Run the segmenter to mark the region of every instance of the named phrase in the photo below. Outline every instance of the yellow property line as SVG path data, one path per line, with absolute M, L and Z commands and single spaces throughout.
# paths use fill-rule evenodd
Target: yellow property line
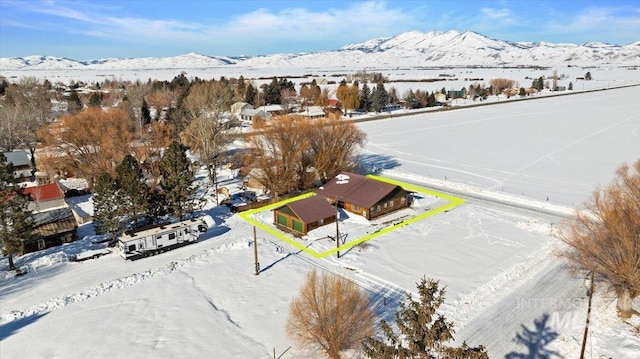
M 354 246 L 376 237 L 390 232 L 396 229 L 442 212 L 446 211 L 464 203 L 464 199 L 425 188 L 373 175 L 368 175 L 367 177 L 383 182 L 400 186 L 408 190 L 420 193 L 428 194 L 436 197 L 448 200 L 449 203 L 426 212 L 375 232 L 344 244 L 342 246 L 320 253 L 310 249 L 306 246 L 290 238 L 282 232 L 256 220 L 250 216 L 263 211 L 269 211 L 282 206 L 288 203 L 314 196 L 312 192 L 291 198 L 260 208 L 244 212 L 239 214 L 241 218 L 291 245 L 305 252 L 318 259 L 326 257 L 339 251 L 343 251 Z

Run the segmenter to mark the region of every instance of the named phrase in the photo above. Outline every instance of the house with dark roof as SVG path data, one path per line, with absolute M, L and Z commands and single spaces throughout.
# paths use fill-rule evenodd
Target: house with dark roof
M 410 196 L 412 192 L 406 190 L 399 186 L 383 182 L 350 172 L 343 172 L 316 190 L 316 193 L 328 199 L 334 203 L 337 201 L 338 205 L 348 211 L 362 216 L 370 220 L 378 217 L 410 206 Z
M 8 163 L 11 163 L 13 168 L 15 178 L 29 178 L 32 174 L 32 164 L 30 158 L 26 151 L 22 150 L 17 150 L 15 151 L 8 151 L 3 153 Z
M 299 235 L 305 235 L 310 231 L 319 227 L 336 221 L 336 208 L 330 204 L 326 198 L 318 195 L 315 195 L 304 199 L 288 203 L 278 208 L 274 209 L 274 224 L 279 228 L 293 233 Z
M 72 211 L 64 199 L 64 194 L 57 183 L 51 183 L 23 188 L 22 193 L 30 197 L 29 208 L 32 212 L 36 236 L 33 240 L 23 243 L 23 252 L 28 253 L 60 245 L 77 240 L 77 223 Z

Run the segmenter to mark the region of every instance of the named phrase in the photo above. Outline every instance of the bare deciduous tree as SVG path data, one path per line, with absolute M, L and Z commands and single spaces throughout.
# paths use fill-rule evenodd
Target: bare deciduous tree
M 253 167 L 259 169 L 259 174 L 256 178 L 275 196 L 289 192 L 295 189 L 303 189 L 310 188 L 317 180 L 325 182 L 342 171 L 351 170 L 355 167 L 354 159 L 355 151 L 365 143 L 367 136 L 352 123 L 342 121 L 336 118 L 322 118 L 311 121 L 299 116 L 282 116 L 271 120 L 271 126 L 263 128 L 260 132 L 248 139 L 254 150 Z
M 11 85 L 6 89 L 5 94 L 0 103 L 0 146 L 10 151 L 18 147 L 28 148 L 31 152 L 32 163 L 35 168 L 35 148 L 38 141 L 36 133 L 40 129 L 45 126 L 51 115 L 51 97 L 46 87 L 34 78 L 23 78 L 16 84 Z
M 591 198 L 586 202 L 584 211 L 577 211 L 575 219 L 570 223 L 568 230 L 561 238 L 571 249 L 564 253 L 577 268 L 593 271 L 596 275 L 605 281 L 615 290 L 618 297 L 617 307 L 621 316 L 626 317 L 634 312 L 631 303 L 632 299 L 640 294 L 640 159 L 631 168 L 625 164 L 618 168 L 615 179 L 604 188 L 594 191 Z
M 104 172 L 114 175 L 116 165 L 121 162 L 124 156 L 131 153 L 131 145 L 133 138 L 133 131 L 130 118 L 123 109 L 115 108 L 105 111 L 99 108 L 90 108 L 80 112 L 63 116 L 59 124 L 42 129 L 38 134 L 42 138 L 43 152 L 43 160 L 50 173 L 67 167 L 86 179 L 92 189 L 94 179 Z
M 299 345 L 306 348 L 310 347 L 320 351 L 332 359 L 341 357 L 340 352 L 350 349 L 358 349 L 364 339 L 375 334 L 374 325 L 375 315 L 367 295 L 360 290 L 355 283 L 334 275 L 323 274 L 319 275 L 314 271 L 309 273 L 298 297 L 292 301 L 286 328 L 288 335 Z
M 497 79 L 492 79 L 490 80 L 490 84 L 493 94 L 496 95 L 502 93 L 504 90 L 513 88 L 515 84 L 515 81 L 510 79 L 500 78 L 495 78 Z
M 216 170 L 217 156 L 222 153 L 233 139 L 228 132 L 233 123 L 223 115 L 230 110 L 233 94 L 227 82 L 214 80 L 204 82 L 195 82 L 191 87 L 181 106 L 185 116 L 186 127 L 180 134 L 181 141 L 191 149 L 198 157 L 201 163 L 207 165 L 212 169 L 209 173 L 211 181 L 217 188 L 217 179 Z

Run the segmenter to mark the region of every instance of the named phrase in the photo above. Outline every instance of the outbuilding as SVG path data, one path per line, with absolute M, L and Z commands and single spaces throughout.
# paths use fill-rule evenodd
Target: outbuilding
M 310 231 L 319 227 L 336 221 L 336 208 L 330 204 L 326 198 L 318 195 L 315 195 L 304 199 L 288 203 L 278 208 L 274 209 L 274 224 L 280 228 L 298 235 L 305 235 Z

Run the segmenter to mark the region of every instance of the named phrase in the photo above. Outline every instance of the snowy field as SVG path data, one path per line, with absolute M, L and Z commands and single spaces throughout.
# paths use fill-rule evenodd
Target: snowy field
M 15 264 L 29 273 L 18 278 L 4 271 L 0 277 L 0 358 L 97 358 L 108 357 L 153 358 L 272 358 L 274 350 L 280 358 L 314 358 L 318 355 L 296 348 L 284 333 L 290 300 L 297 294 L 308 271 L 318 269 L 351 279 L 369 294 L 380 319 L 392 320 L 403 291 L 413 291 L 421 276 L 436 278 L 447 288 L 447 299 L 442 309 L 455 324 L 457 340 L 487 346 L 491 358 L 503 358 L 509 354 L 530 354 L 530 348 L 557 352 L 560 357 L 579 357 L 587 300 L 583 274 L 568 273 L 564 261 L 554 255 L 563 248 L 556 237 L 570 206 L 581 204 L 598 184 L 608 183 L 619 163 L 635 161 L 640 154 L 640 91 L 638 86 L 620 89 L 358 123 L 370 140 L 362 156 L 368 168 L 386 176 L 428 187 L 432 184 L 467 199 L 465 204 L 381 236 L 345 252 L 341 258 L 315 259 L 258 230 L 258 248 L 261 274 L 254 275 L 252 226 L 226 209 L 209 205 L 202 211 L 216 222 L 198 243 L 138 261 L 126 261 L 115 253 L 83 262 L 69 262 L 70 256 L 100 247 L 90 244 L 94 237 L 91 223 L 80 227 L 80 241 L 18 258 Z M 612 295 L 600 287 L 596 297 L 587 354 L 589 358 L 638 358 L 640 339 L 630 325 L 616 320 Z M 526 329 L 553 339 L 542 347 L 514 340 Z M 359 222 L 342 212 L 345 234 Z M 7 268 L 6 259 L 1 259 L 0 267 Z M 318 242 L 320 249 L 333 244 Z M 433 204 L 428 198 L 420 206 Z

